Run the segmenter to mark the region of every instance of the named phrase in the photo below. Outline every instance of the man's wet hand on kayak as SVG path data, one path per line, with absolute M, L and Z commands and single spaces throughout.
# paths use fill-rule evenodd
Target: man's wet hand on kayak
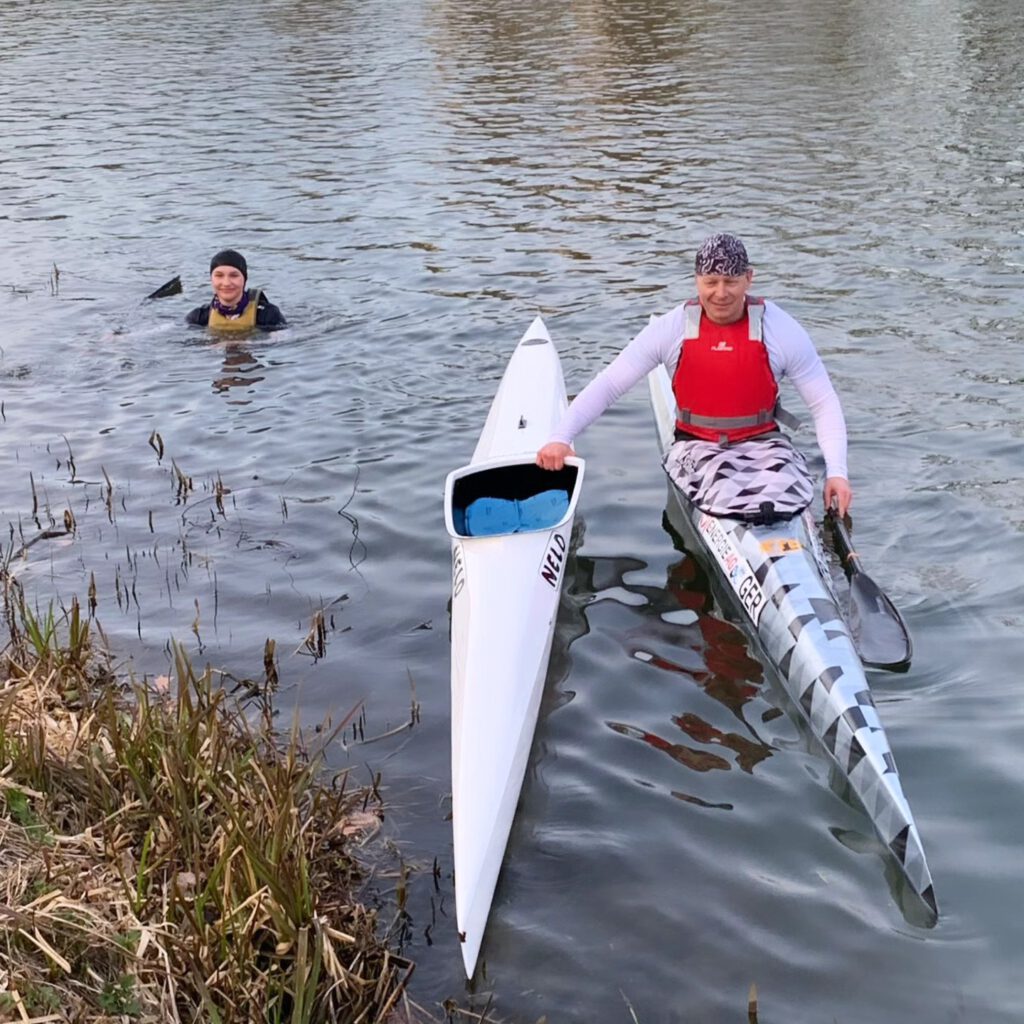
M 566 458 L 575 455 L 573 448 L 569 445 L 562 442 L 549 442 L 538 451 L 535 463 L 542 468 L 549 470 L 558 470 L 563 468 Z

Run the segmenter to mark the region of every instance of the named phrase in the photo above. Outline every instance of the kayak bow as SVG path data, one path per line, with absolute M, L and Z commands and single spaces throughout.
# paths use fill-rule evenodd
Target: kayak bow
M 932 880 L 915 821 L 902 787 L 894 758 L 848 627 L 839 611 L 818 531 L 809 509 L 798 517 L 768 526 L 706 515 L 669 481 L 669 514 L 688 546 L 740 611 L 742 622 L 776 672 L 795 706 L 801 709 L 813 731 L 856 796 L 911 887 L 928 908 L 931 924 L 938 913 Z M 647 376 L 662 452 L 674 442 L 675 401 L 667 371 L 661 366 Z
M 470 464 L 448 474 L 445 491 L 445 519 L 452 546 L 451 658 L 453 826 L 457 923 L 467 978 L 473 975 L 526 769 L 548 665 L 575 512 L 584 473 L 584 461 L 572 456 L 561 471 L 542 471 L 534 462 L 536 452 L 549 438 L 567 405 L 560 361 L 541 317 L 536 318 L 519 342 L 504 373 Z

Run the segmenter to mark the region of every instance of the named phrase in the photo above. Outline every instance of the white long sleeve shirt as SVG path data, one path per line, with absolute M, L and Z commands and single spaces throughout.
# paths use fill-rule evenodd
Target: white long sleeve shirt
M 797 321 L 773 302 L 766 301 L 763 322 L 763 336 L 772 372 L 777 382 L 788 377 L 811 413 L 818 443 L 826 462 L 826 476 L 848 478 L 846 425 L 839 399 L 810 337 Z M 569 444 L 612 404 L 660 363 L 664 364 L 671 379 L 675 375 L 685 329 L 684 303 L 668 313 L 653 319 L 574 399 L 550 440 Z

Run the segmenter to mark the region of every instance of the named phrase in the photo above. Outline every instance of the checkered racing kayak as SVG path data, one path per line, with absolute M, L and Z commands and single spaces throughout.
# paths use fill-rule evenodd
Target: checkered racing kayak
M 877 831 L 908 882 L 934 916 L 938 913 L 933 883 L 915 821 L 901 785 L 900 776 L 861 663 L 835 598 L 818 531 L 809 510 L 785 521 L 766 526 L 710 515 L 699 509 L 671 482 L 672 517 L 692 550 L 734 598 L 746 626 L 778 674 L 794 705 L 803 712 L 812 730 L 869 815 Z M 675 403 L 667 373 L 661 366 L 649 375 L 650 393 L 663 453 L 673 444 Z

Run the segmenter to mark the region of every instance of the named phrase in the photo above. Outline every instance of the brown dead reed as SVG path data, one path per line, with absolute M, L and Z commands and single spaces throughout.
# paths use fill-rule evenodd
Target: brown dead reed
M 9 641 L 0 658 L 0 1021 L 108 1021 L 300 1024 L 405 1020 L 399 1009 L 410 964 L 387 950 L 376 915 L 358 900 L 367 879 L 351 854 L 360 834 L 380 823 L 373 792 L 353 787 L 344 773 L 327 775 L 320 755 L 307 749 L 297 726 L 281 737 L 265 694 L 256 711 L 224 694 L 209 669 L 199 674 L 176 647 L 172 677 L 150 685 L 117 679 L 91 621 L 74 601 L 69 609 L 39 613 L 28 608 L 14 579 L 2 573 Z

